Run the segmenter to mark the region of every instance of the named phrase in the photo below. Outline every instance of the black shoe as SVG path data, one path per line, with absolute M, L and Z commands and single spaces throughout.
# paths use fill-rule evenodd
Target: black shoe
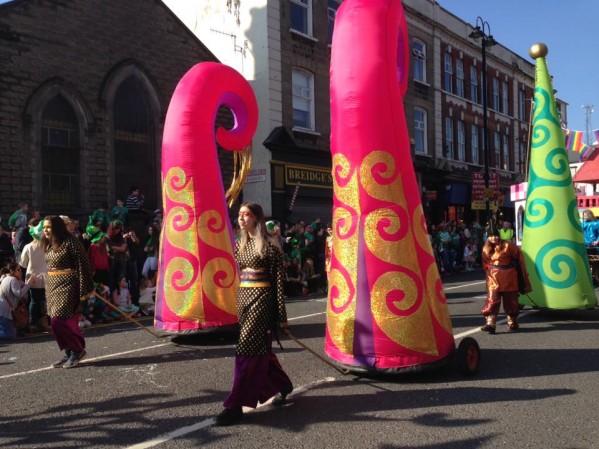
M 508 325 L 508 331 L 513 332 L 517 331 L 519 329 L 519 325 L 517 324 L 512 324 Z
M 243 412 L 241 406 L 236 408 L 226 408 L 216 417 L 215 421 L 215 425 L 220 426 L 228 426 L 233 425 L 238 423 L 242 420 L 243 416 Z
M 68 369 L 74 367 L 79 364 L 80 361 L 85 357 L 86 353 L 85 349 L 78 353 L 74 352 L 72 352 L 68 360 L 64 363 L 63 368 Z
M 482 326 L 480 329 L 482 331 L 487 332 L 490 334 L 494 334 L 496 330 L 495 327 L 491 326 L 487 324 L 487 325 Z
M 276 394 L 272 401 L 272 405 L 275 406 L 281 406 L 287 403 L 286 397 L 293 391 L 293 386 L 291 385 L 290 384 L 289 388 Z
M 72 353 L 72 351 L 71 350 L 67 350 L 66 349 L 65 354 L 60 360 L 58 360 L 50 365 L 53 368 L 58 368 L 64 365 L 69 359 Z

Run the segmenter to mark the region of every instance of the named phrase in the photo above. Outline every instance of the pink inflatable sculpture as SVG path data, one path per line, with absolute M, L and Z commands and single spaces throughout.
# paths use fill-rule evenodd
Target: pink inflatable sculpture
M 160 243 L 159 272 L 156 299 L 155 327 L 170 333 L 185 333 L 237 323 L 235 296 L 239 278 L 233 254 L 233 234 L 226 204 L 215 140 L 227 150 L 241 150 L 250 143 L 257 126 L 258 113 L 256 99 L 248 82 L 237 71 L 218 63 L 200 63 L 190 69 L 179 82 L 171 99 L 165 123 L 162 153 L 162 169 L 164 220 Z M 219 127 L 215 134 L 215 121 L 218 109 L 223 105 L 229 107 L 235 119 L 234 126 L 229 130 Z
M 332 148 L 334 188 L 334 224 L 333 251 L 330 274 L 325 351 L 334 360 L 352 370 L 392 372 L 436 365 L 453 353 L 455 346 L 450 319 L 441 281 L 428 236 L 410 151 L 410 145 L 403 106 L 403 96 L 407 88 L 409 57 L 409 42 L 403 9 L 400 0 L 345 0 L 338 10 L 333 37 L 331 68 Z

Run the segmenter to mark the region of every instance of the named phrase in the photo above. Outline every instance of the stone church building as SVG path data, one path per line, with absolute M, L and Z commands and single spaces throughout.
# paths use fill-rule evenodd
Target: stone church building
M 106 202 L 111 209 L 118 197 L 124 199 L 134 185 L 144 193 L 148 211 L 161 207 L 161 143 L 164 122 L 171 96 L 180 78 L 197 62 L 216 61 L 215 57 L 160 0 L 14 0 L 0 5 L 0 187 L 0 213 L 3 225 L 22 201 L 43 214 L 66 214 L 84 221 L 91 211 Z M 230 179 L 233 161 L 229 152 L 219 150 L 222 174 Z M 231 123 L 231 115 L 222 109 L 216 122 L 224 124 Z

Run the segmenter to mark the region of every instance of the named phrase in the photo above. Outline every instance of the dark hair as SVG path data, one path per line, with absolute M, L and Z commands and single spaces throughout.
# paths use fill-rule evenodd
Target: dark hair
M 66 227 L 64 220 L 59 216 L 53 215 L 55 216 L 46 216 L 43 221 L 49 221 L 51 224 L 51 232 L 49 240 L 46 237 L 43 233 L 40 240 L 43 248 L 47 252 L 51 247 L 56 250 L 67 238 L 70 235 Z
M 33 226 L 37 226 L 41 220 L 38 218 L 31 218 L 28 223 L 28 225 Z
M 11 262 L 9 262 L 0 270 L 0 274 L 4 275 L 16 270 L 20 265 L 17 262 L 13 261 Z
M 118 220 L 113 220 L 108 226 L 106 231 L 108 239 L 112 239 L 119 235 L 119 232 L 117 232 L 116 228 L 120 228 L 121 229 L 120 233 L 122 236 L 123 232 L 123 227 L 122 223 Z
M 120 294 L 121 290 L 120 284 L 123 279 L 124 279 L 128 282 L 127 283 L 129 282 L 126 275 L 120 275 L 117 281 L 115 291 L 116 289 L 117 294 Z

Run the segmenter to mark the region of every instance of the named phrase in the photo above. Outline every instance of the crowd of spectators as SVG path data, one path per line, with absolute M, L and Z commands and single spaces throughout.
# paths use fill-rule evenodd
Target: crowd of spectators
M 323 225 L 319 218 L 308 224 L 304 221 L 299 221 L 294 224 L 288 223 L 281 224 L 278 220 L 271 220 L 266 223 L 267 232 L 285 255 L 285 297 L 295 297 L 318 293 L 327 293 L 327 281 L 325 265 L 326 257 L 327 237 L 332 236 L 332 229 L 330 224 Z
M 132 187 L 130 195 L 124 200 L 118 199 L 113 207 L 103 204 L 91 212 L 85 226 L 81 227 L 79 222 L 66 216 L 62 216 L 69 231 L 83 242 L 94 270 L 94 279 L 98 296 L 107 299 L 124 313 L 134 316 L 153 313 L 157 268 L 159 235 L 162 227 L 162 211 L 158 208 L 151 213 L 144 210 L 144 197 L 136 187 Z M 332 227 L 317 218 L 311 222 L 282 223 L 274 219 L 266 222 L 267 232 L 285 255 L 285 297 L 300 297 L 312 294 L 325 294 L 327 290 L 327 265 L 332 247 Z M 469 224 L 459 221 L 447 221 L 435 225 L 428 223 L 429 236 L 440 272 L 443 276 L 463 271 L 471 271 L 481 266 L 480 254 L 483 244 L 486 240 L 486 230 L 475 221 Z M 22 255 L 26 245 L 34 240 L 32 231 L 42 220 L 38 211 L 29 212 L 28 205 L 22 202 L 8 220 L 9 230 L 0 227 L 0 263 L 3 267 L 8 262 L 15 261 L 21 265 L 24 281 L 32 259 L 30 251 L 25 259 Z M 97 298 L 89 301 L 84 308 L 80 325 L 84 327 L 92 324 L 122 319 L 122 315 Z M 36 287 L 34 299 L 29 295 L 30 322 L 25 331 L 48 330 L 47 323 L 39 318 L 45 314 L 40 308 L 40 290 Z M 141 213 L 143 217 L 142 225 L 135 229 L 130 223 L 131 218 Z M 513 237 L 513 231 L 509 222 L 504 222 L 502 232 Z

